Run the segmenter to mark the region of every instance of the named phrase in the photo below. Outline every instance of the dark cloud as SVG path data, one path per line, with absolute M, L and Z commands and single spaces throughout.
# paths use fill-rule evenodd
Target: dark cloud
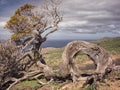
M 120 25 L 119 27 L 120 23 L 120 0 L 67 0 L 63 2 L 63 9 L 65 13 L 64 14 L 64 22 L 59 25 L 63 28 L 61 29 L 69 30 L 74 32 L 87 33 L 92 33 L 103 32 L 107 32 L 120 33 Z M 82 22 L 87 22 L 85 23 L 80 23 Z M 74 23 L 71 23 L 72 22 Z
M 108 34 L 107 33 L 112 33 L 114 34 L 109 34 L 111 36 L 117 34 L 117 36 L 120 35 L 120 0 L 63 0 L 62 7 L 61 5 L 61 9 L 63 12 L 63 17 L 64 15 L 63 23 L 62 21 L 59 25 L 61 30 L 65 32 L 63 33 L 66 33 L 66 35 L 62 33 L 58 32 L 52 35 L 55 36 L 63 36 L 61 35 L 67 36 L 67 32 L 72 33 L 71 35 L 76 36 L 76 34 L 80 33 L 85 34 L 89 37 L 91 37 L 87 34 L 96 34 L 95 37 L 102 35 L 102 34 L 99 35 L 98 33 L 103 33 L 104 35 L 102 36 L 105 37 L 103 36 Z M 2 38 L 2 33 L 5 38 L 6 33 L 7 34 L 11 35 L 10 34 L 6 32 L 8 31 L 3 31 L 3 28 L 5 24 L 13 14 L 17 8 L 18 8 L 22 5 L 26 3 L 34 4 L 38 6 L 38 7 L 42 5 L 40 4 L 46 1 L 50 1 L 48 0 L 0 0 L 0 38 Z M 76 37 L 78 38 L 81 36 L 79 35 Z
M 0 4 L 3 5 L 7 3 L 7 0 L 0 0 Z

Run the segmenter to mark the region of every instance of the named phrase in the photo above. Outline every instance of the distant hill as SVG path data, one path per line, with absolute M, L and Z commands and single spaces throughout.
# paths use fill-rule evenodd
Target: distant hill
M 118 55 L 116 54 L 120 54 L 120 37 L 115 37 L 117 38 L 105 38 L 95 41 L 91 42 L 94 43 L 104 48 L 108 51 L 110 51 L 110 53 Z M 62 54 L 64 50 L 64 46 L 63 48 L 58 48 L 46 47 L 48 48 L 44 48 L 42 49 L 43 55 L 43 56 L 47 57 L 45 59 L 48 63 L 46 64 L 56 66 L 60 63 L 59 62 L 61 59 Z M 80 61 L 84 59 L 85 61 L 86 59 L 86 57 L 82 56 L 80 56 L 79 59 Z M 51 63 L 52 61 L 52 65 Z M 80 59 L 81 58 L 83 59 Z
M 88 41 L 94 43 L 104 48 L 109 51 L 113 54 L 120 54 L 120 37 L 111 38 L 109 37 L 105 37 L 101 39 L 96 41 Z M 70 42 L 72 41 L 67 42 L 69 41 L 66 42 L 66 41 L 63 42 L 67 43 L 66 44 Z M 58 41 L 55 42 L 60 43 Z M 62 43 L 63 41 L 59 41 Z M 48 47 L 49 49 L 49 44 Z M 52 43 L 53 43 L 53 42 L 52 41 Z M 52 45 L 51 44 L 51 46 L 52 46 Z M 65 46 L 65 45 L 64 44 L 64 46 Z M 53 47 L 54 47 L 54 46 L 53 45 Z M 55 48 L 56 48 L 56 47 L 55 46 Z M 59 48 L 59 47 L 58 46 L 58 48 Z M 63 48 L 64 48 L 64 47 L 63 46 Z
M 112 38 L 105 37 L 105 38 L 92 42 L 102 47 L 111 52 L 115 54 L 120 53 L 120 37 Z

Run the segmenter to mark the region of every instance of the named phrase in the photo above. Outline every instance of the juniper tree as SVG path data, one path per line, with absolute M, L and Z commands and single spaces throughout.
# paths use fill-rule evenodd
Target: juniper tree
M 11 44 L 14 50 L 8 55 L 12 58 L 13 58 L 13 54 L 17 52 L 17 54 L 15 54 L 15 58 L 12 60 L 10 61 L 12 62 L 14 59 L 14 63 L 13 64 L 16 63 L 16 65 L 10 65 L 13 66 L 12 69 L 15 69 L 17 74 L 15 75 L 18 77 L 11 76 L 7 76 L 11 79 L 8 80 L 5 80 L 1 86 L 0 84 L 1 89 L 3 90 L 7 89 L 8 90 L 21 81 L 25 80 L 28 78 L 36 79 L 35 78 L 36 74 L 38 76 L 42 74 L 44 71 L 44 75 L 49 77 L 51 74 L 51 68 L 47 66 L 45 62 L 42 57 L 42 55 L 40 52 L 42 43 L 45 42 L 49 35 L 53 33 L 58 30 L 58 25 L 62 20 L 62 16 L 60 11 L 59 10 L 61 1 L 59 0 L 50 0 L 50 2 L 44 4 L 38 9 L 36 9 L 37 7 L 33 5 L 29 4 L 26 4 L 17 9 L 13 15 L 8 21 L 5 27 L 14 33 L 11 37 L 10 42 L 12 42 L 7 44 L 9 45 Z M 29 70 L 34 64 L 37 64 L 37 66 L 39 66 L 39 68 L 38 70 L 30 71 Z M 16 45 L 12 45 L 15 41 Z M 28 57 L 27 60 L 23 60 L 27 57 Z M 13 71 L 11 70 L 10 74 L 12 74 Z M 2 47 L 3 49 L 7 47 Z M 7 65 L 8 67 L 10 66 L 8 65 Z M 2 77 L 1 75 L 0 79 Z M 7 51 L 4 52 L 6 53 Z M 36 63 L 39 63 L 39 65 L 38 64 Z M 3 54 L 5 55 L 7 54 Z M 1 60 L 3 60 L 2 58 Z
M 30 56 L 29 52 L 25 53 L 20 59 L 22 59 L 29 55 L 30 59 L 36 59 L 34 60 L 41 58 L 40 52 L 41 48 L 41 44 L 47 40 L 48 35 L 58 30 L 58 25 L 62 20 L 62 16 L 60 11 L 59 10 L 61 1 L 59 0 L 51 0 L 50 2 L 40 6 L 42 7 L 38 11 L 34 10 L 36 9 L 36 6 L 30 4 L 26 4 L 17 9 L 14 14 L 7 23 L 6 26 L 6 27 L 14 33 L 11 37 L 11 39 L 15 41 L 19 40 L 21 43 L 20 45 L 22 49 L 22 52 L 26 52 L 27 47 L 33 47 L 29 50 L 32 51 L 33 51 L 33 57 Z M 45 64 L 45 61 L 43 61 L 41 62 Z

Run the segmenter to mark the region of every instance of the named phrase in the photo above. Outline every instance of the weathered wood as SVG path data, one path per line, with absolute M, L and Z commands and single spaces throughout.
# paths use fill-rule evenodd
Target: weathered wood
M 113 70 L 120 70 L 120 66 L 115 66 L 112 61 L 112 59 L 109 52 L 104 49 L 101 47 L 95 44 L 89 42 L 83 41 L 74 41 L 69 43 L 68 43 L 62 55 L 62 60 L 58 70 L 57 74 L 54 74 L 52 68 L 48 66 L 44 63 L 42 63 L 42 59 L 43 59 L 40 53 L 38 53 L 37 58 L 32 58 L 34 57 L 28 56 L 31 54 L 26 54 L 26 56 L 21 57 L 21 59 L 18 59 L 17 57 L 13 59 L 12 54 L 15 52 L 9 53 L 11 52 L 10 50 L 8 54 L 1 53 L 4 51 L 4 47 L 2 45 L 0 50 L 1 50 L 0 54 L 4 56 L 0 56 L 6 59 L 6 61 L 9 61 L 10 57 L 14 62 L 15 63 L 9 62 L 4 62 L 7 68 L 1 69 L 0 78 L 0 82 L 3 82 L 1 83 L 0 84 L 1 90 L 5 90 L 6 89 L 8 90 L 18 83 L 27 79 L 36 79 L 39 83 L 45 85 L 52 81 L 50 80 L 58 81 L 61 79 L 71 79 L 71 76 L 74 83 L 75 82 L 78 80 L 85 80 L 86 82 L 84 85 L 88 84 L 91 79 L 92 79 L 95 81 L 102 80 L 104 76 L 105 75 L 109 72 Z M 90 76 L 86 77 L 81 77 L 79 76 L 83 73 L 80 73 L 78 68 L 76 66 L 74 62 L 77 55 L 82 55 L 80 54 L 84 54 L 91 58 L 91 59 L 94 63 L 96 67 L 96 69 L 94 73 Z M 37 62 L 38 68 L 38 70 L 30 72 L 26 72 L 25 70 L 22 65 L 24 65 L 26 69 L 27 68 L 31 68 L 30 67 Z M 47 83 L 43 83 L 37 79 L 42 73 L 43 77 L 50 81 Z M 26 57 L 27 56 L 32 60 L 28 60 L 28 62 L 24 63 L 21 65 L 20 60 Z M 13 76 L 13 71 L 17 75 L 20 77 L 14 76 Z M 7 72 L 7 70 L 11 65 L 12 67 Z M 5 87 L 7 88 L 2 87 L 5 85 L 9 85 Z M 22 72 L 22 76 L 20 76 L 19 75 L 21 74 Z M 14 48 L 13 51 L 15 51 Z M 2 62 L 1 65 L 3 65 Z M 18 61 L 19 63 L 17 63 Z M 4 75 L 4 79 L 3 77 Z M 2 81 L 3 80 L 5 81 Z
M 64 51 L 62 57 L 63 60 L 61 64 L 60 71 L 59 71 L 61 76 L 65 77 L 66 76 L 69 74 L 71 74 L 73 78 L 73 81 L 75 81 L 78 76 L 79 78 L 80 74 L 80 73 L 76 66 L 75 67 L 74 61 L 75 57 L 80 54 L 84 54 L 91 58 L 91 59 L 94 63 L 96 65 L 96 69 L 94 73 L 97 74 L 98 74 L 102 77 L 101 78 L 104 76 L 108 69 L 111 69 L 112 65 L 113 67 L 112 59 L 108 51 L 107 51 L 101 47 L 95 44 L 84 41 L 75 41 L 71 42 L 66 46 Z

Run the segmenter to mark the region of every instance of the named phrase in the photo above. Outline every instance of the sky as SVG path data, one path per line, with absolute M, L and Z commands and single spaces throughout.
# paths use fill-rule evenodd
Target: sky
M 57 40 L 66 39 L 75 39 L 90 40 L 94 40 L 99 39 L 105 37 L 116 37 L 120 36 L 120 0 L 63 0 L 62 4 L 61 5 L 61 10 L 63 14 L 63 20 L 59 25 L 59 30 L 49 36 L 49 39 L 59 39 Z M 34 4 L 35 5 L 39 7 L 45 0 L 5 0 L 0 0 L 0 39 L 7 39 L 9 38 L 11 34 L 9 31 L 9 30 L 4 29 L 4 26 L 6 23 L 8 21 L 15 11 L 17 9 L 22 5 L 26 3 Z M 50 1 L 48 0 L 46 0 L 46 1 Z

